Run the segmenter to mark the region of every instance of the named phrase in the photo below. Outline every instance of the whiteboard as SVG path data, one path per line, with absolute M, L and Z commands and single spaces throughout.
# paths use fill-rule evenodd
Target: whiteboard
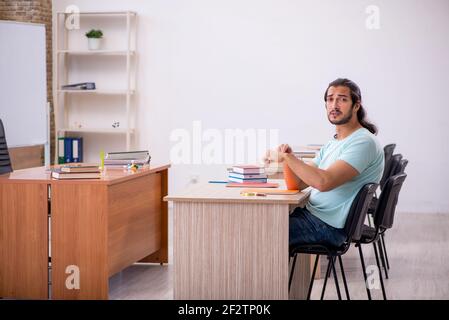
M 46 149 L 46 164 L 49 158 L 48 153 L 49 134 L 46 77 L 46 47 L 45 28 L 44 24 L 21 23 L 5 21 L 0 21 L 0 116 L 5 127 L 7 143 L 9 147 L 44 144 Z

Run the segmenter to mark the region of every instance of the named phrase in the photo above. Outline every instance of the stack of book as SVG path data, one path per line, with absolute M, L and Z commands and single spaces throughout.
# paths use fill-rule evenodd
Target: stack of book
M 265 172 L 265 168 L 263 167 L 252 165 L 244 165 L 240 166 L 233 166 L 231 171 L 228 176 L 229 181 L 239 183 L 267 183 L 267 175 Z
M 52 170 L 52 177 L 56 179 L 98 179 L 101 177 L 101 173 L 97 165 L 83 165 L 70 165 L 62 166 L 59 168 Z
M 134 164 L 142 166 L 150 163 L 151 157 L 149 154 L 149 151 L 130 151 L 128 152 L 111 152 L 107 153 L 105 157 L 104 164 L 107 167 L 121 167 Z
M 302 146 L 293 148 L 293 153 L 296 157 L 301 159 L 304 158 L 315 158 L 318 152 L 319 154 L 320 146 L 318 145 L 309 145 L 305 146 Z

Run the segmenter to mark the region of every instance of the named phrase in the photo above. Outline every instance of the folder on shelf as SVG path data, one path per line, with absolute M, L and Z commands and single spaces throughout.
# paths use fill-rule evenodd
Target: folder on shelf
M 84 83 L 80 83 L 64 85 L 62 87 L 63 90 L 95 90 L 96 88 L 96 87 L 95 83 L 91 82 L 82 82 Z
M 62 164 L 65 163 L 65 138 L 63 137 L 58 137 L 58 164 Z
M 76 138 L 72 138 L 72 156 L 73 162 L 82 162 L 83 160 L 83 153 L 82 148 L 83 142 L 82 138 L 78 137 Z
M 65 163 L 68 163 L 73 162 L 72 149 L 72 140 L 74 139 L 66 137 L 65 139 L 64 137 L 64 147 L 65 159 Z

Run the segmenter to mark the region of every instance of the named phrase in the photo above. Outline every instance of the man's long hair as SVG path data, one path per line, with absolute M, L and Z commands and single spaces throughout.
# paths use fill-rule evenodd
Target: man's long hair
M 349 88 L 352 101 L 353 105 L 358 102 L 360 104 L 360 108 L 357 112 L 357 116 L 358 120 L 361 125 L 372 133 L 376 135 L 378 131 L 377 127 L 366 119 L 366 112 L 362 105 L 362 100 L 361 91 L 357 84 L 352 81 L 348 79 L 343 78 L 339 78 L 329 83 L 328 87 L 325 92 L 324 99 L 326 102 L 328 90 L 331 87 L 343 86 Z

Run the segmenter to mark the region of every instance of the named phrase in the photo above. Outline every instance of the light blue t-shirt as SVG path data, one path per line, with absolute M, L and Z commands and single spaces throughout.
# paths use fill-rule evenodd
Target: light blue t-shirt
M 349 136 L 342 140 L 333 139 L 325 145 L 314 159 L 314 163 L 321 169 L 325 170 L 338 160 L 343 160 L 357 170 L 359 174 L 351 180 L 336 188 L 325 193 L 313 188 L 311 192 L 309 200 L 306 207 L 311 213 L 326 223 L 336 228 L 343 228 L 352 203 L 359 190 L 367 183 L 379 183 L 383 173 L 384 165 L 384 153 L 375 135 L 364 128 L 360 128 L 354 132 Z

